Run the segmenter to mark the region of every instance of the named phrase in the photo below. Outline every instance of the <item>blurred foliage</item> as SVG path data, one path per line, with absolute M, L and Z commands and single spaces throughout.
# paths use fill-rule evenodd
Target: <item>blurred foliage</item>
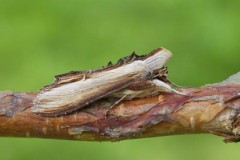
M 100 67 L 106 64 L 110 60 L 117 61 L 117 59 L 134 51 L 140 54 L 145 54 L 156 48 L 163 46 L 173 52 L 174 56 L 168 64 L 171 80 L 180 85 L 191 86 L 197 86 L 220 81 L 239 70 L 239 64 L 240 18 L 240 1 L 226 0 L 152 0 L 146 1 L 140 0 L 35 0 L 0 0 L 0 90 L 35 91 L 43 86 L 52 82 L 54 75 L 74 70 L 80 70 Z M 143 160 L 148 159 L 181 159 L 185 160 L 192 159 L 196 160 L 205 159 L 228 159 L 235 160 L 239 159 L 239 144 L 231 144 L 225 145 L 220 138 L 210 135 L 181 135 L 183 136 L 161 137 L 126 141 L 113 143 L 107 142 L 101 143 L 34 139 L 0 138 L 0 160 L 9 160 L 13 159 L 24 160 L 33 159 L 37 160 L 70 159 L 112 159 L 116 160 L 129 159 Z

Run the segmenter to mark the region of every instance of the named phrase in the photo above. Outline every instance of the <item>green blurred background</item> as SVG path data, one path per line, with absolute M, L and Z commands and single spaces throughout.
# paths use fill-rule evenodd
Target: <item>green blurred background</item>
M 116 62 L 118 58 L 125 56 L 134 51 L 140 54 L 144 54 L 158 47 L 166 47 L 175 54 L 168 64 L 171 80 L 180 85 L 187 86 L 197 86 L 220 81 L 239 70 L 240 32 L 240 1 L 222 0 L 148 0 L 78 0 L 0 0 L 0 90 L 29 91 L 35 91 L 43 86 L 52 82 L 54 75 L 74 70 L 80 70 L 100 67 L 106 64 L 110 60 Z M 178 159 L 182 160 L 223 159 L 239 160 L 239 144 L 223 144 L 222 138 L 209 135 L 182 135 L 178 136 L 163 137 L 133 140 L 112 143 L 108 142 L 101 143 L 97 142 L 84 142 L 57 140 L 6 138 L 0 138 L 0 160 L 7 160 L 16 159 L 22 160 L 85 159 L 91 160 L 96 159 L 133 160 Z

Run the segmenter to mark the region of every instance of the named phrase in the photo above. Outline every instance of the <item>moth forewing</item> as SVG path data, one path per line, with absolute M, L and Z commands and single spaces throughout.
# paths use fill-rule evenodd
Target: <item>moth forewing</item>
M 95 101 L 108 96 L 113 93 L 121 90 L 138 81 L 148 80 L 155 71 L 157 71 L 163 67 L 172 54 L 168 50 L 164 49 L 159 49 L 143 57 L 137 59 L 133 61 L 131 60 L 121 65 L 114 66 L 111 68 L 107 68 L 103 70 L 95 71 L 89 77 L 91 78 L 82 79 L 75 81 L 71 80 L 69 83 L 65 83 L 60 85 L 56 85 L 50 86 L 40 92 L 34 101 L 32 109 L 33 112 L 48 116 L 57 116 L 73 112 Z M 63 80 L 66 82 L 68 81 L 65 79 Z M 72 78 L 68 75 L 67 77 Z
M 58 116 L 70 113 L 75 111 L 82 107 L 87 105 L 95 101 L 104 97 L 109 94 L 130 84 L 134 81 L 134 77 L 129 77 L 117 82 L 111 81 L 108 82 L 108 85 L 105 85 L 105 83 L 99 83 L 98 85 L 94 85 L 90 83 L 80 84 L 76 84 L 64 86 L 60 88 L 56 88 L 50 91 L 43 94 L 39 95 L 34 103 L 34 108 L 32 108 L 32 111 L 43 115 L 50 116 Z M 84 86 L 81 89 L 80 86 Z

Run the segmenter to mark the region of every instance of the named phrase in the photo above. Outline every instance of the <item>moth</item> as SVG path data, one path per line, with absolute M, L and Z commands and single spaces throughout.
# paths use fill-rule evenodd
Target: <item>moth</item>
M 45 87 L 41 90 L 33 101 L 32 112 L 45 116 L 59 116 L 69 114 L 79 110 L 81 108 L 85 107 L 94 102 L 102 98 L 113 97 L 128 100 L 136 98 L 147 97 L 155 95 L 161 92 L 174 92 L 181 93 L 173 89 L 170 82 L 167 78 L 167 68 L 164 66 L 172 55 L 172 53 L 166 49 L 162 48 L 159 48 L 146 55 L 142 55 L 140 56 L 134 53 L 129 56 L 122 58 L 114 65 L 110 61 L 107 66 L 100 69 L 83 71 L 74 71 L 64 74 L 55 76 L 55 80 L 54 83 Z

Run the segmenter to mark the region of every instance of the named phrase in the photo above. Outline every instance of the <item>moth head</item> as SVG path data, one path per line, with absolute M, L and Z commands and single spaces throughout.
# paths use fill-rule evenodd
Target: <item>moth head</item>
M 146 70 L 147 70 L 152 73 L 153 72 L 159 71 L 160 69 L 164 67 L 164 66 L 171 57 L 172 55 L 172 53 L 168 50 L 164 48 L 159 48 L 153 51 L 149 54 L 143 59 L 143 62 L 146 68 Z

